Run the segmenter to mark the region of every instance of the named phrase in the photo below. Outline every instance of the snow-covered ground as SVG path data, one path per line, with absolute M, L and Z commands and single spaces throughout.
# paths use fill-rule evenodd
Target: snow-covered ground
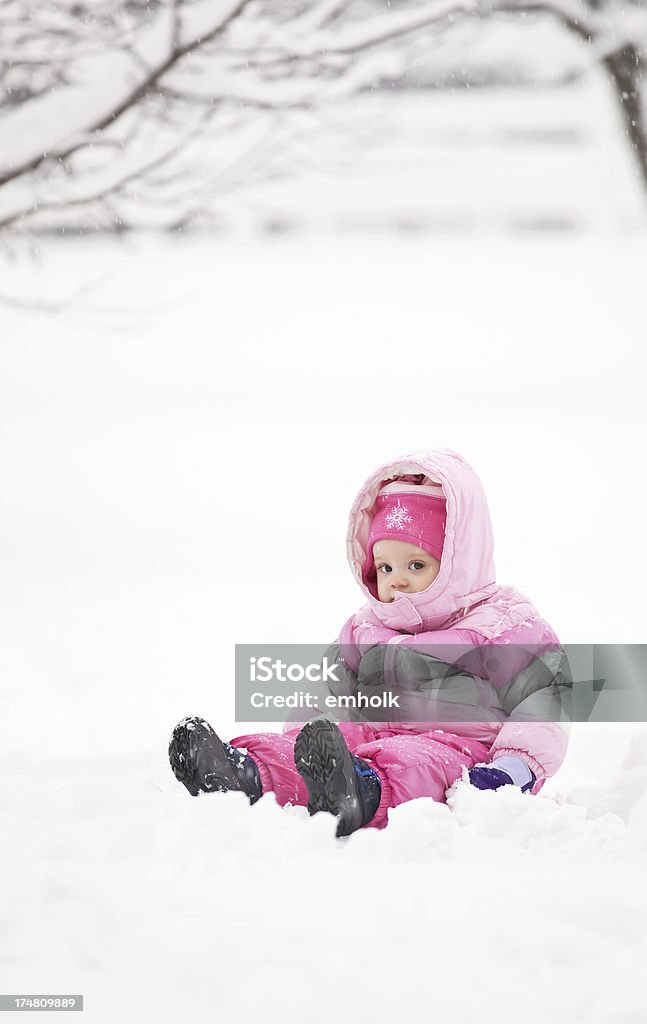
M 356 490 L 375 465 L 404 450 L 443 445 L 462 451 L 483 478 L 494 519 L 498 576 L 528 593 L 566 642 L 644 641 L 644 382 L 638 358 L 647 239 L 617 236 L 397 238 L 377 233 L 366 239 L 308 234 L 262 241 L 196 238 L 40 245 L 40 267 L 24 261 L 3 269 L 2 292 L 48 301 L 93 280 L 95 288 L 62 314 L 0 306 L 0 414 L 2 421 L 0 796 L 3 823 L 0 952 L 4 992 L 84 993 L 86 1018 L 94 1022 L 274 1019 L 485 1022 L 643 1024 L 647 1008 L 642 972 L 646 950 L 647 726 L 576 725 L 565 766 L 536 798 L 458 789 L 451 807 L 420 800 L 393 811 L 389 827 L 336 842 L 332 818 L 278 807 L 270 795 L 251 809 L 239 793 L 191 799 L 170 774 L 165 751 L 171 728 L 183 714 L 204 714 L 225 737 L 247 728 L 233 720 L 233 659 L 235 642 L 327 642 L 361 600 L 344 559 L 345 519 Z

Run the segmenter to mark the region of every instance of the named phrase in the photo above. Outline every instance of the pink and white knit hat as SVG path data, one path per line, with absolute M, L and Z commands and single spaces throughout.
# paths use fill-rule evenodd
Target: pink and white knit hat
M 446 524 L 446 502 L 441 485 L 413 485 L 396 481 L 382 487 L 378 493 L 368 539 L 366 573 L 370 573 L 373 562 L 373 546 L 378 540 L 387 539 L 409 542 L 429 552 L 437 559 L 441 560 Z

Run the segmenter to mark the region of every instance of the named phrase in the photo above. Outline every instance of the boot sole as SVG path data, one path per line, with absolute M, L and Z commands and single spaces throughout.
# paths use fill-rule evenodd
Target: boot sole
M 193 717 L 183 719 L 174 729 L 168 748 L 170 765 L 175 776 L 186 788 L 192 796 L 198 796 L 200 792 L 208 792 L 241 791 L 242 787 L 230 764 L 223 744 L 208 722 L 202 719 Z
M 336 834 L 338 838 L 349 835 L 363 825 L 363 815 L 352 757 L 341 732 L 335 724 L 325 719 L 320 719 L 305 725 L 296 739 L 294 749 L 295 766 L 308 788 L 309 796 L 307 807 L 309 814 L 313 815 L 319 811 L 327 811 L 339 818 Z

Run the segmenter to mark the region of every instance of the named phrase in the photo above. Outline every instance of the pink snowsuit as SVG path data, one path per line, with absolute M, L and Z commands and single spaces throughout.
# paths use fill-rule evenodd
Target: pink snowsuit
M 388 808 L 425 795 L 443 803 L 448 788 L 462 775 L 462 770 L 505 754 L 520 757 L 533 771 L 537 780 L 531 792 L 536 794 L 561 765 L 567 750 L 568 721 L 562 710 L 572 684 L 567 663 L 554 632 L 522 593 L 495 583 L 492 528 L 486 499 L 480 480 L 462 457 L 445 448 L 400 457 L 379 467 L 360 489 L 350 513 L 346 548 L 351 569 L 367 601 L 344 625 L 338 639 L 325 654 L 338 663 L 343 680 L 334 693 L 375 692 L 376 680 L 401 692 L 415 721 L 346 721 L 338 723 L 351 752 L 364 759 L 378 775 L 382 789 L 379 808 L 369 825 L 380 828 L 387 824 Z M 364 574 L 372 510 L 381 485 L 394 480 L 416 483 L 441 483 L 446 500 L 447 521 L 439 574 L 426 591 L 409 594 L 397 593 L 392 603 L 379 602 L 374 580 Z M 279 804 L 307 804 L 308 792 L 292 761 L 294 741 L 303 723 L 287 722 L 282 733 L 243 734 L 229 741 L 236 747 L 245 748 L 257 764 L 264 793 L 273 791 Z M 424 709 L 443 706 L 442 721 L 425 720 Z M 429 694 L 436 683 L 433 705 Z

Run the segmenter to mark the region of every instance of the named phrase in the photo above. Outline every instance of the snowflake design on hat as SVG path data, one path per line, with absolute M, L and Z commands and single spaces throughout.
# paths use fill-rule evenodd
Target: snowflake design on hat
M 385 518 L 386 525 L 387 529 L 394 529 L 403 530 L 406 523 L 412 522 L 412 518 L 408 513 L 409 509 L 398 502 L 398 504 L 390 508 Z

